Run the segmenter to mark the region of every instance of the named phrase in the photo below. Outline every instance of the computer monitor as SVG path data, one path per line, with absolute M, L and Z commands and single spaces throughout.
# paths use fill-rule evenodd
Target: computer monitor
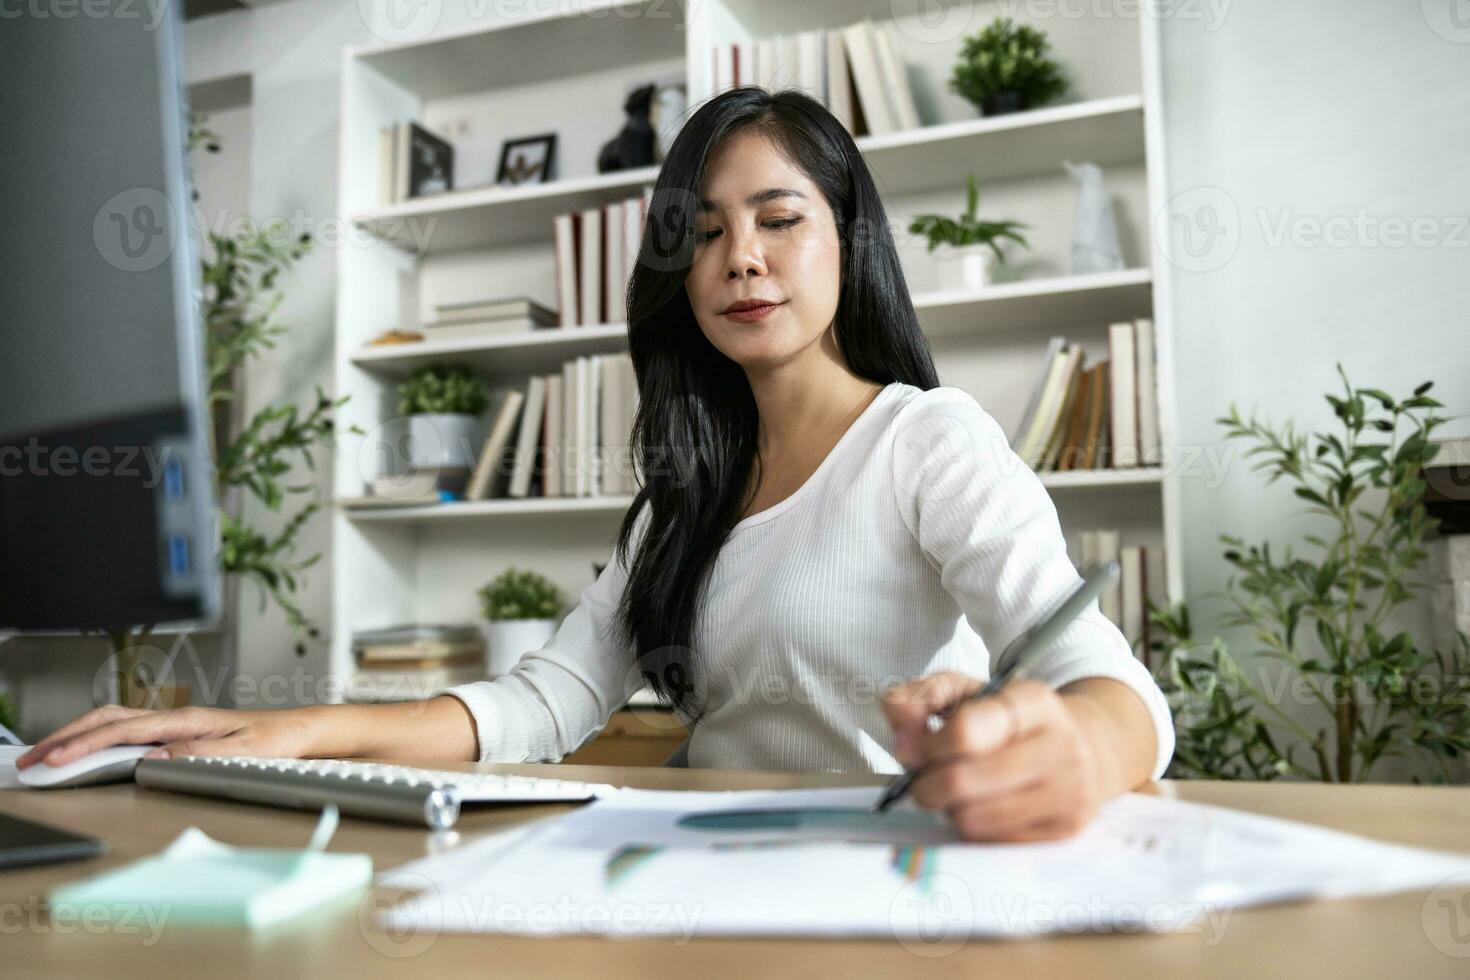
M 186 153 L 188 127 L 179 56 L 181 3 L 152 8 L 119 3 L 82 5 L 65 17 L 25 9 L 0 27 L 0 118 L 6 151 L 0 155 L 0 629 L 53 630 L 215 620 L 220 607 L 216 524 L 197 244 L 191 234 Z

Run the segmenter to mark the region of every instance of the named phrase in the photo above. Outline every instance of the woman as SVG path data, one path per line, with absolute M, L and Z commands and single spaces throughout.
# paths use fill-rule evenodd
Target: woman
M 1067 836 L 1084 826 L 1105 799 L 1163 774 L 1174 739 L 1163 696 L 1095 603 L 1048 652 L 1035 680 L 1014 683 L 994 699 L 967 704 L 935 731 L 928 716 L 983 682 L 988 662 L 1078 583 L 1050 500 L 1038 480 L 1010 450 L 997 424 L 967 393 L 939 386 L 871 176 L 850 135 L 818 102 L 798 93 L 739 88 L 712 99 L 687 121 L 659 172 L 649 223 L 629 289 L 630 343 L 641 395 L 633 442 L 645 481 L 621 526 L 615 556 L 543 650 L 526 655 L 511 674 L 407 705 L 323 706 L 267 712 L 99 709 L 59 730 L 20 760 L 59 763 L 114 743 L 165 743 L 156 753 L 526 761 L 557 760 L 597 732 L 632 692 L 649 683 L 691 728 L 686 757 L 693 766 L 884 772 L 925 763 L 912 794 L 920 805 L 945 811 L 965 838 L 1019 840 Z

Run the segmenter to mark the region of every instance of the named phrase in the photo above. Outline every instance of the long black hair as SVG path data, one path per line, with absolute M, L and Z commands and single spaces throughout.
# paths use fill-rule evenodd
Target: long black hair
M 698 326 L 684 287 L 695 246 L 694 216 L 707 161 L 734 134 L 752 129 L 769 138 L 819 188 L 833 212 L 840 242 L 842 281 L 834 327 L 835 340 L 853 374 L 877 383 L 903 382 L 927 390 L 940 384 L 901 270 L 885 211 L 867 166 L 849 133 L 823 105 L 799 91 L 738 87 L 708 100 L 687 120 L 666 155 L 655 183 L 639 254 L 627 291 L 629 342 L 640 397 L 630 442 L 643 482 L 620 526 L 615 555 L 629 570 L 615 625 L 637 658 L 637 668 L 661 700 L 691 719 L 702 710 L 693 641 L 699 600 L 720 549 L 742 512 L 751 475 L 758 472 L 757 409 L 745 371 L 711 344 Z M 635 556 L 627 558 L 639 519 L 648 521 Z

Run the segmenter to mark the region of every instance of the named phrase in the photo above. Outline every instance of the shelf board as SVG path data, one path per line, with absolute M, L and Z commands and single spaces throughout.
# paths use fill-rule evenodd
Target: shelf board
M 481 501 L 451 502 L 408 507 L 392 506 L 379 509 L 365 508 L 340 508 L 352 522 L 399 523 L 416 524 L 434 522 L 474 520 L 544 515 L 599 514 L 612 515 L 625 513 L 634 501 L 632 496 L 606 497 L 498 499 Z
M 871 168 L 880 193 L 884 196 L 963 186 L 964 174 L 973 172 L 979 182 L 1032 175 L 1061 175 L 1063 160 L 1094 162 L 1101 166 L 1143 162 L 1145 153 L 1142 96 L 1126 95 L 967 121 L 927 126 L 886 135 L 860 137 L 857 142 Z
M 354 522 L 409 524 L 491 520 L 504 517 L 561 516 L 570 514 L 617 515 L 624 514 L 634 501 L 632 495 L 615 497 L 502 499 L 483 501 L 442 503 L 408 507 L 394 506 L 375 509 L 362 507 L 342 508 L 344 514 Z M 1044 486 L 1050 489 L 1093 489 L 1160 484 L 1163 471 L 1156 467 L 1134 469 L 1049 472 L 1038 474 Z
M 1151 316 L 1151 272 L 1147 268 L 994 284 L 978 290 L 920 292 L 912 298 L 925 334 L 931 338 L 952 337 L 984 332 L 1041 329 L 1071 326 L 1081 323 L 1100 323 Z
M 1162 485 L 1163 470 L 1158 467 L 1141 467 L 1129 469 L 1114 469 L 1051 471 L 1038 474 L 1043 485 L 1050 490 L 1107 488 L 1154 485 Z
M 488 248 L 550 239 L 553 218 L 559 214 L 596 206 L 639 193 L 644 185 L 656 180 L 658 167 L 650 166 L 611 173 L 549 181 L 545 183 L 518 187 L 478 187 L 427 196 L 353 214 L 351 222 L 383 241 L 419 256 L 476 248 Z
M 925 127 L 877 137 L 857 139 L 883 195 L 962 186 L 964 174 L 972 172 L 981 180 L 1060 172 L 1063 159 L 1088 160 L 1103 166 L 1143 161 L 1143 104 L 1140 96 L 1122 96 L 1057 107 Z M 657 180 L 657 166 L 555 181 L 526 187 L 482 187 L 444 193 L 356 213 L 352 222 L 384 241 L 419 256 L 548 240 L 554 215 L 607 203 Z
M 447 340 L 426 340 L 422 342 L 361 348 L 350 357 L 353 363 L 386 379 L 403 379 L 420 366 L 437 361 L 447 361 L 467 367 L 484 375 L 543 373 L 559 367 L 565 360 L 586 354 L 627 351 L 627 326 L 621 323 L 580 327 L 550 328 L 511 335 Z
M 940 291 L 915 294 L 913 300 L 924 331 L 931 339 L 966 336 L 1002 330 L 1039 330 L 1151 316 L 1151 273 L 1146 268 L 1105 273 L 998 284 L 974 291 Z M 365 347 L 352 354 L 351 362 L 389 381 L 405 378 L 417 367 L 436 361 L 450 361 L 491 377 L 555 371 L 567 359 L 587 354 L 627 351 L 627 328 L 624 323 L 581 327 L 551 328 L 510 335 Z
M 569 72 L 591 73 L 652 61 L 684 57 L 687 37 L 681 5 L 657 0 L 585 0 L 575 4 L 528 4 L 534 11 L 512 19 L 483 17 L 469 27 L 407 43 L 384 43 L 356 49 L 354 57 L 423 100 L 432 100 L 565 78 Z

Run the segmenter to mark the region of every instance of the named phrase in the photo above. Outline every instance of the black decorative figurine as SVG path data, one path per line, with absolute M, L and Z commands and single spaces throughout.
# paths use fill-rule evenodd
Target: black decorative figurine
M 655 161 L 655 136 L 650 119 L 650 110 L 656 86 L 650 83 L 632 91 L 625 102 L 624 110 L 628 117 L 628 121 L 620 132 L 601 148 L 597 161 L 599 173 L 604 173 L 652 165 Z

